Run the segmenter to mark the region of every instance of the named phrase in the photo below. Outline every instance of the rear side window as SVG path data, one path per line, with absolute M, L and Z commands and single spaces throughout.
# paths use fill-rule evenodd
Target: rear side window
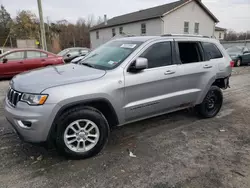
M 148 68 L 153 68 L 170 65 L 172 64 L 172 60 L 171 43 L 169 42 L 162 42 L 154 44 L 147 49 L 140 57 L 143 57 L 148 59 Z
M 207 54 L 209 59 L 214 59 L 221 58 L 223 57 L 220 51 L 216 45 L 212 43 L 205 42 L 203 43 L 202 43 L 205 53 Z
M 48 55 L 42 52 L 36 51 L 27 51 L 27 59 L 31 59 L 34 58 L 35 59 L 36 58 L 47 57 Z
M 183 65 L 184 64 L 193 63 L 203 61 L 200 49 L 199 44 L 198 42 L 178 42 L 178 46 L 179 50 L 180 59 Z

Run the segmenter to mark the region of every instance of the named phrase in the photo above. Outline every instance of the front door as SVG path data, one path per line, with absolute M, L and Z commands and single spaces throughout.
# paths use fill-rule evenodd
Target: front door
M 176 70 L 177 66 L 173 64 L 172 55 L 172 44 L 170 40 L 168 41 L 154 42 L 145 47 L 142 53 L 138 56 L 143 57 L 148 59 L 148 67 L 149 68 L 137 73 L 132 73 L 127 71 L 127 67 L 124 71 L 125 87 L 125 115 L 126 121 L 132 121 L 162 113 L 167 110 L 171 108 L 173 104 L 171 98 L 173 94 L 174 90 L 173 86 L 175 85 Z
M 0 67 L 0 77 L 11 77 L 15 75 L 24 71 L 25 71 L 24 64 L 24 53 L 23 51 L 20 51 L 16 52 L 12 52 L 8 54 L 7 54 L 1 58 Z M 5 59 L 7 60 L 4 64 L 3 60 Z

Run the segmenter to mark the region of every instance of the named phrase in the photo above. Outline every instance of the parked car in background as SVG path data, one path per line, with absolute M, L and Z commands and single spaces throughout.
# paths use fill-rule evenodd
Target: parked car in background
M 86 57 L 85 56 L 82 56 L 78 57 L 72 60 L 71 63 L 77 64 L 82 60 Z
M 235 46 L 231 47 L 227 49 L 226 50 L 229 55 L 235 63 L 235 66 L 238 67 L 242 65 L 248 65 L 250 62 L 250 51 L 247 47 L 243 46 Z
M 76 47 L 72 48 L 68 48 L 58 53 L 59 56 L 63 56 L 65 63 L 69 63 L 70 62 L 77 57 L 82 56 L 84 56 L 90 52 L 90 49 L 86 48 Z
M 16 49 L 18 50 L 14 50 L 6 52 L 0 55 L 0 78 L 10 78 L 22 72 L 42 67 L 45 67 L 50 65 L 54 65 L 63 64 L 63 57 L 57 55 L 49 52 L 37 49 Z
M 203 37 L 176 36 L 168 35 L 169 36 L 143 37 L 131 37 L 113 40 L 94 50 L 78 64 L 69 64 L 55 68 L 51 67 L 16 76 L 10 83 L 10 87 L 4 103 L 5 116 L 24 141 L 35 143 L 46 142 L 55 143 L 58 150 L 68 156 L 78 158 L 85 158 L 93 156 L 100 152 L 107 142 L 111 127 L 122 125 L 170 112 L 192 107 L 204 118 L 211 118 L 217 115 L 223 103 L 223 95 L 221 89 L 226 89 L 228 86 L 233 64 L 225 50 L 217 40 Z

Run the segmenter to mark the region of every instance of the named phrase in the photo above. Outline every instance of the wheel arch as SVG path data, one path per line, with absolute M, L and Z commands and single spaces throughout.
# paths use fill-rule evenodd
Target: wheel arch
M 80 101 L 73 102 L 65 105 L 60 108 L 56 115 L 54 119 L 48 136 L 47 141 L 51 142 L 52 141 L 53 142 L 55 138 L 55 134 L 54 134 L 57 130 L 56 123 L 55 123 L 59 118 L 59 117 L 65 113 L 69 110 L 73 108 L 82 107 L 87 106 L 85 107 L 90 107 L 95 109 L 103 115 L 106 119 L 111 127 L 117 126 L 119 124 L 119 120 L 114 108 L 111 103 L 106 99 L 102 98 L 98 98 L 96 99 L 92 99 Z

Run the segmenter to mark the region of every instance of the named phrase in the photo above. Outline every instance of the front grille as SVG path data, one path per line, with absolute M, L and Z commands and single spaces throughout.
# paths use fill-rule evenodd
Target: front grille
M 15 89 L 10 88 L 7 94 L 7 98 L 10 104 L 15 107 L 17 103 L 21 100 L 22 94 L 23 93 L 13 90 Z

